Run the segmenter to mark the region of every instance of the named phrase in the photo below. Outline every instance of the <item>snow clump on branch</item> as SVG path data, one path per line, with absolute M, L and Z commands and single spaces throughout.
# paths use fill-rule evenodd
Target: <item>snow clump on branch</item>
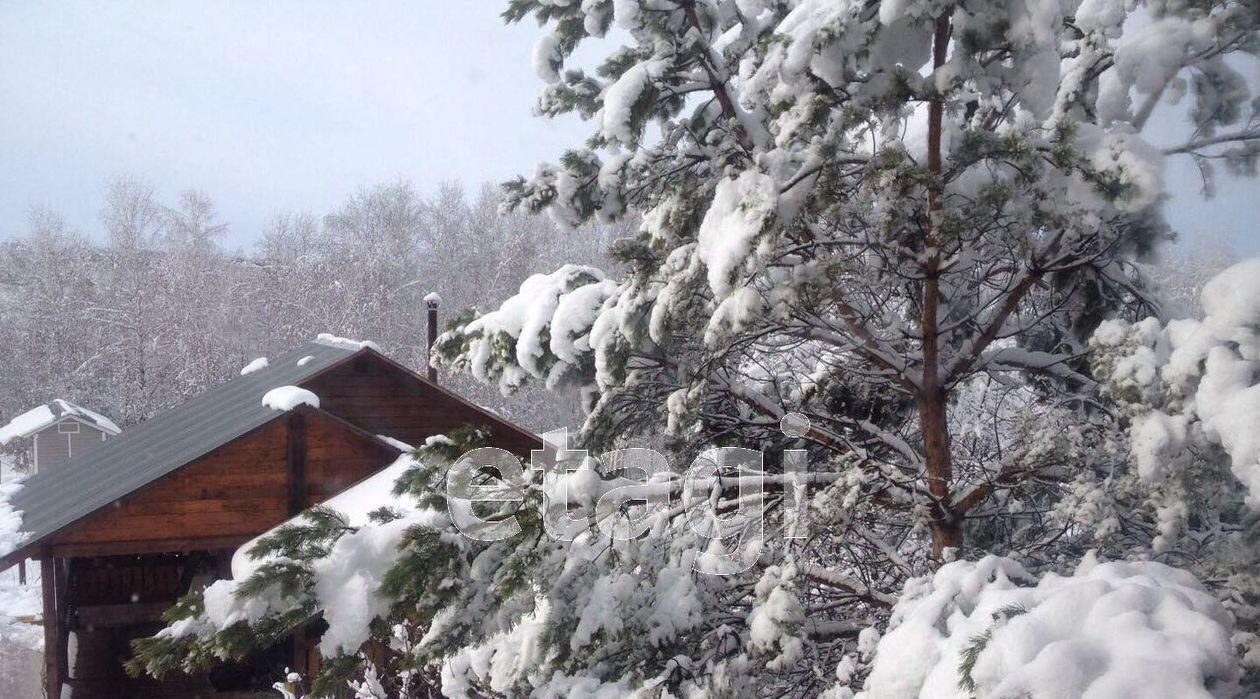
M 977 562 L 961 561 L 947 564 L 930 577 L 911 580 L 893 612 L 890 629 L 875 649 L 873 668 L 860 699 L 995 699 L 1015 696 L 1040 699 L 1140 696 L 1146 699 L 1222 698 L 1236 696 L 1239 672 L 1231 641 L 1232 621 L 1227 611 L 1191 574 L 1156 562 L 1100 562 L 1088 555 L 1072 575 L 1047 574 L 1039 579 L 1011 559 L 989 556 Z
M 1100 371 L 1114 394 L 1134 405 L 1132 452 L 1142 478 L 1155 483 L 1195 444 L 1219 445 L 1230 457 L 1232 473 L 1247 487 L 1252 508 L 1260 507 L 1260 379 L 1260 259 L 1251 259 L 1229 267 L 1206 284 L 1201 296 L 1203 319 L 1173 320 L 1164 325 L 1152 318 L 1135 323 L 1108 320 L 1095 333 L 1092 343 L 1099 356 Z

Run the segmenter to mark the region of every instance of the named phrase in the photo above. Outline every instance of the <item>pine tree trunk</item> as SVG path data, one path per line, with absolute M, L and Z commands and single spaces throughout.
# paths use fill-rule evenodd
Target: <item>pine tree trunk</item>
M 946 548 L 959 548 L 965 543 L 961 522 L 954 517 L 949 507 L 952 496 L 952 460 L 947 420 L 947 408 L 944 395 L 938 390 L 935 397 L 928 395 L 922 396 L 918 403 L 919 422 L 922 433 L 928 489 L 935 501 L 929 522 L 933 560 L 939 564 L 943 562 Z
M 940 273 L 940 242 L 936 228 L 941 210 L 942 164 L 943 98 L 938 97 L 930 100 L 928 119 L 928 169 L 934 177 L 928 188 L 928 218 L 924 243 L 927 253 L 921 292 L 923 355 L 922 383 L 917 401 L 918 414 L 923 444 L 928 489 L 934 500 L 930 524 L 933 559 L 939 564 L 943 562 L 945 549 L 963 546 L 963 529 L 948 507 L 952 497 L 952 459 L 948 426 L 948 393 L 942 383 L 940 360 L 939 311 L 941 306 Z M 951 28 L 949 16 L 941 16 L 936 22 L 933 50 L 934 70 L 945 65 Z

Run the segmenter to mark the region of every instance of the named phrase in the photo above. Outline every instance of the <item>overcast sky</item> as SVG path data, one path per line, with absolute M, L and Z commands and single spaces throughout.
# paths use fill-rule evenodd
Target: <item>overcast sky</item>
M 441 180 L 460 180 L 470 187 L 522 173 L 583 139 L 589 131 L 574 119 L 554 123 L 531 116 L 531 104 L 541 84 L 529 66 L 536 26 L 504 26 L 498 15 L 505 3 L 495 0 L 444 0 L 256 2 L 88 2 L 0 1 L 0 239 L 23 231 L 31 206 L 47 205 L 85 232 L 96 233 L 105 179 L 120 173 L 148 179 L 168 202 L 183 188 L 198 187 L 211 195 L 232 231 L 229 245 L 246 248 L 279 211 L 328 212 L 359 187 L 404 177 L 428 192 Z M 1246 251 L 1260 254 L 1260 182 L 1227 182 L 1214 202 L 1200 203 L 1193 169 L 1184 163 L 1168 174 L 1176 197 L 1168 209 L 1174 225 L 1190 237 L 1203 230 L 1231 234 Z

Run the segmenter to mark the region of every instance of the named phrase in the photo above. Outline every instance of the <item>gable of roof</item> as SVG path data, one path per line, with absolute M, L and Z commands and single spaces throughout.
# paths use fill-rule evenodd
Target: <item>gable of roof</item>
M 542 438 L 508 419 L 480 405 L 373 349 L 354 361 L 345 363 L 302 385 L 321 397 L 321 406 L 353 422 L 362 421 L 363 428 L 419 446 L 428 437 L 467 425 L 474 425 L 488 429 L 490 439 L 498 446 L 527 459 L 532 451 L 544 447 Z M 364 410 L 363 395 L 356 396 L 336 386 L 352 377 L 362 378 L 365 382 L 362 389 L 372 390 L 374 380 L 378 394 L 369 394 L 376 408 L 385 407 L 379 415 Z M 400 393 L 408 396 L 407 400 L 420 403 L 406 412 L 416 423 L 401 428 L 387 424 L 398 419 L 398 413 L 380 404 L 399 398 Z M 424 407 L 435 408 L 431 413 Z
M 65 420 L 72 420 L 89 426 L 111 435 L 118 435 L 121 431 L 115 423 L 99 413 L 62 399 L 55 399 L 47 403 L 22 413 L 0 428 L 0 446 L 4 446 L 15 440 L 25 438 Z

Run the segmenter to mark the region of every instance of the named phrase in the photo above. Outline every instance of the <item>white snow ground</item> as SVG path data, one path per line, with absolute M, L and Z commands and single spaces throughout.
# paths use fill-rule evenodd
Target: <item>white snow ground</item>
M 18 581 L 18 571 L 16 567 L 0 573 L 0 697 L 14 699 L 42 697 L 43 632 L 39 622 L 42 602 L 38 569 L 28 564 L 28 584 L 23 586 Z

